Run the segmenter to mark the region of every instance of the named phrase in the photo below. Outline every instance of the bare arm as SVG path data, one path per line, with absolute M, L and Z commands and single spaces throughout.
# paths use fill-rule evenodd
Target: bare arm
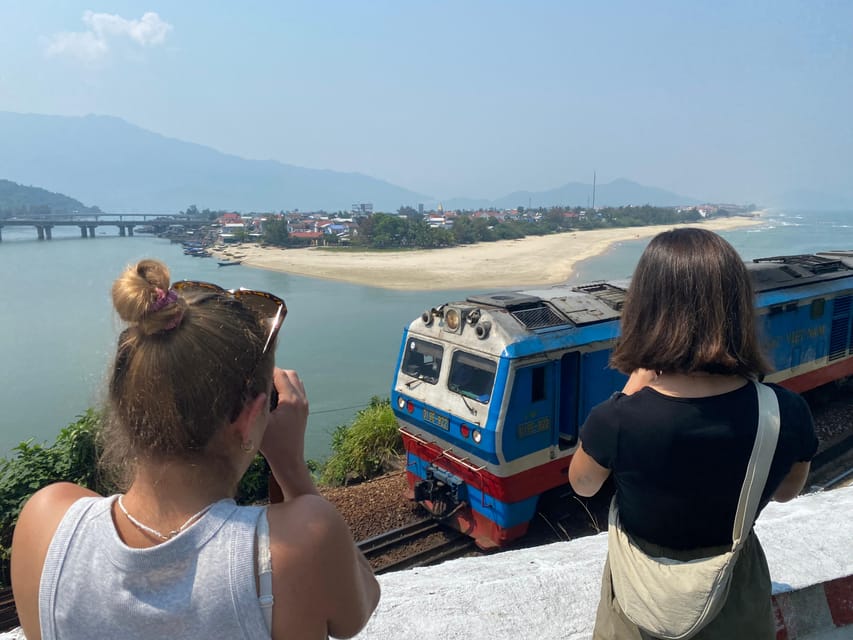
M 810 461 L 804 462 L 797 462 L 792 465 L 791 469 L 781 483 L 772 496 L 772 500 L 779 502 L 786 502 L 791 500 L 799 495 L 805 485 L 810 468 Z
M 327 586 L 331 594 L 330 603 L 334 603 L 328 613 L 328 631 L 334 638 L 349 638 L 357 634 L 367 623 L 371 615 L 377 606 L 380 598 L 380 587 L 367 560 L 354 543 L 349 530 L 341 517 L 335 529 L 336 541 L 332 542 L 333 552 L 326 556 Z
M 272 638 L 325 638 L 327 634 L 339 638 L 351 638 L 364 627 L 379 601 L 380 589 L 369 564 L 357 547 L 345 522 L 332 505 L 319 496 L 307 495 L 269 507 L 269 514 L 272 536 L 274 603 Z
M 569 470 L 569 481 L 574 491 L 579 495 L 587 497 L 595 495 L 600 489 L 611 473 L 610 469 L 602 466 L 585 452 L 581 443 L 573 455 Z
M 304 388 L 295 371 L 275 369 L 274 380 L 279 398 L 279 405 L 270 415 L 261 450 L 284 494 L 285 502 L 270 506 L 268 513 L 270 523 L 274 597 L 273 638 L 326 637 L 327 633 L 339 638 L 349 638 L 361 630 L 378 604 L 380 591 L 371 567 L 358 548 L 346 523 L 332 505 L 319 495 L 304 459 L 304 435 L 307 424 L 308 402 Z

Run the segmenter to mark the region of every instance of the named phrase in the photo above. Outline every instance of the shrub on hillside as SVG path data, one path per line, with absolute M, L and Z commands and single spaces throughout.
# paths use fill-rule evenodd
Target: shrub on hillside
M 370 478 L 385 472 L 390 466 L 391 461 L 402 452 L 402 441 L 398 431 L 396 419 L 391 408 L 389 399 L 382 400 L 374 396 L 367 407 L 359 411 L 351 424 L 338 427 L 333 434 L 331 444 L 332 454 L 322 467 L 320 479 L 323 483 L 337 485 Z
M 99 415 L 90 409 L 73 423 L 61 430 L 52 447 L 35 443 L 31 440 L 23 442 L 13 449 L 13 457 L 0 459 L 0 568 L 0 583 L 8 585 L 8 561 L 14 524 L 26 500 L 37 490 L 53 482 L 62 481 L 73 482 L 99 492 L 108 492 L 113 488 L 104 481 L 97 468 L 98 447 L 96 443 Z

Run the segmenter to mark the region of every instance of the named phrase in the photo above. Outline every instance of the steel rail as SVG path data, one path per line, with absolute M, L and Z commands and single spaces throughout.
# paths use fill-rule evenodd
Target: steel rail
M 437 521 L 431 518 L 426 518 L 401 527 L 381 533 L 376 536 L 358 542 L 357 546 L 366 556 L 375 555 L 390 548 L 440 530 L 441 526 Z
M 410 568 L 426 566 L 459 556 L 475 547 L 474 539 L 461 535 L 449 540 L 441 541 L 427 548 L 400 559 L 382 565 L 375 570 L 376 575 Z

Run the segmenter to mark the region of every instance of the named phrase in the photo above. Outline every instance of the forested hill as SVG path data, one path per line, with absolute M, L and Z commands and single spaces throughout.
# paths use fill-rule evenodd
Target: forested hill
M 88 207 L 77 200 L 62 194 L 48 191 L 38 187 L 24 186 L 8 180 L 0 179 L 0 217 L 31 215 L 60 215 L 78 213 L 98 212 L 98 207 Z

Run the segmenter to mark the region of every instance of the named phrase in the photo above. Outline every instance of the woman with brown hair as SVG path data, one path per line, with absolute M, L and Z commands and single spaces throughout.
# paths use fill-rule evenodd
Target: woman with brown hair
M 569 470 L 570 483 L 578 495 L 592 496 L 613 473 L 616 487 L 616 505 L 623 530 L 650 556 L 687 560 L 720 554 L 731 549 L 735 513 L 758 427 L 758 400 L 753 382 L 771 370 L 759 347 L 752 287 L 745 264 L 727 241 L 710 231 L 684 227 L 657 235 L 646 248 L 632 277 L 621 318 L 621 336 L 611 355 L 611 366 L 630 376 L 624 389 L 593 409 L 580 431 L 580 443 Z M 769 571 L 758 538 L 750 531 L 734 567 L 729 595 L 720 613 L 693 638 L 769 640 L 775 638 Z M 800 396 L 776 385 L 770 385 L 778 400 L 781 430 L 759 506 L 796 497 L 804 485 L 817 444 L 810 411 Z M 652 637 L 627 618 L 614 594 L 609 560 L 605 568 L 594 639 L 644 639 Z
M 287 310 L 282 300 L 268 293 L 248 290 L 227 291 L 209 283 L 184 281 L 170 284 L 169 270 L 160 262 L 145 259 L 124 272 L 113 284 L 113 305 L 128 326 L 121 334 L 111 376 L 103 434 L 105 465 L 124 472 L 126 492 L 105 498 L 71 483 L 56 483 L 38 491 L 26 504 L 17 523 L 12 546 L 12 583 L 20 620 L 27 638 L 302 638 L 351 637 L 364 626 L 379 600 L 379 586 L 341 516 L 318 494 L 305 463 L 303 450 L 308 411 L 305 389 L 295 371 L 273 368 L 276 337 Z M 259 450 L 266 458 L 286 501 L 264 507 L 240 507 L 233 500 L 238 483 Z M 277 391 L 278 402 L 271 410 L 270 395 Z

